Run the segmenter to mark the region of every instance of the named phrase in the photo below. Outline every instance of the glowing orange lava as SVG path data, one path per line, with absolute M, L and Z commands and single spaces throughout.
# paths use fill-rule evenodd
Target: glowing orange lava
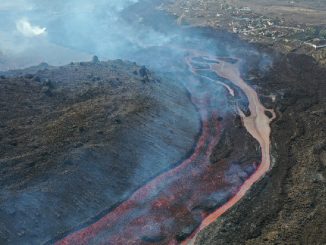
M 260 102 L 257 93 L 248 85 L 241 78 L 238 66 L 240 61 L 227 58 L 218 58 L 197 52 L 189 52 L 191 53 L 185 60 L 193 76 L 186 85 L 192 96 L 192 101 L 196 105 L 201 117 L 202 125 L 202 132 L 192 155 L 178 166 L 157 177 L 134 193 L 131 197 L 116 208 L 91 225 L 69 235 L 56 243 L 57 245 L 80 244 L 112 244 L 116 245 L 153 243 L 158 244 L 190 244 L 194 242 L 198 233 L 214 221 L 239 201 L 255 182 L 259 180 L 270 169 L 270 123 L 275 117 L 274 112 L 265 108 Z M 224 178 L 225 172 L 229 171 L 230 167 L 228 163 L 222 162 L 216 165 L 210 163 L 210 157 L 220 138 L 221 131 L 228 120 L 227 115 L 223 123 L 218 119 L 221 113 L 215 108 L 214 95 L 208 88 L 205 92 L 205 84 L 194 78 L 200 76 L 197 68 L 193 64 L 196 58 L 207 66 L 210 71 L 227 80 L 240 89 L 247 96 L 249 103 L 250 116 L 246 116 L 238 107 L 239 113 L 248 132 L 259 142 L 261 149 L 261 163 L 258 167 L 252 163 L 247 163 L 234 172 L 234 179 L 239 173 L 244 174 L 246 181 L 232 183 Z M 224 86 L 228 94 L 235 96 L 233 87 L 220 81 L 210 80 Z M 268 118 L 264 112 L 270 111 L 274 117 Z M 198 86 L 204 87 L 204 90 L 198 93 Z M 242 168 L 251 169 L 245 173 Z M 211 207 L 206 204 L 213 200 Z M 205 63 L 205 60 L 214 61 Z
M 239 113 L 243 121 L 243 123 L 248 132 L 259 142 L 261 148 L 262 156 L 261 164 L 253 175 L 248 179 L 244 183 L 236 194 L 229 201 L 205 218 L 198 229 L 194 232 L 190 238 L 183 242 L 183 244 L 193 244 L 198 233 L 212 223 L 234 205 L 245 195 L 252 185 L 262 178 L 269 169 L 271 164 L 270 149 L 270 132 L 271 134 L 270 124 L 275 118 L 276 116 L 274 111 L 266 108 L 262 105 L 255 90 L 245 83 L 241 77 L 238 65 L 239 61 L 234 64 L 229 63 L 222 59 L 207 55 L 206 58 L 217 61 L 215 63 L 210 65 L 210 70 L 214 71 L 218 75 L 230 81 L 244 92 L 249 101 L 249 109 L 251 114 L 248 117 L 238 108 Z M 271 119 L 264 113 L 267 111 L 273 114 Z M 234 96 L 233 91 L 229 88 L 230 93 Z M 192 56 L 191 59 L 192 59 L 197 56 Z M 190 64 L 189 59 L 187 64 Z

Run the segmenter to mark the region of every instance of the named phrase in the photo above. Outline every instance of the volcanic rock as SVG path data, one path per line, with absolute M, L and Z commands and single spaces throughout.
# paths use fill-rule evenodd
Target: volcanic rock
M 93 55 L 92 62 L 94 63 L 98 63 L 99 62 L 99 58 L 95 55 L 94 57 Z
M 191 150 L 200 130 L 199 117 L 186 89 L 178 82 L 155 76 L 148 70 L 133 63 L 120 61 L 72 63 L 62 67 L 42 66 L 3 73 L 0 85 L 0 198 L 1 202 L 0 219 L 0 244 L 42 244 L 53 241 L 82 224 L 92 222 L 92 217 L 97 218 L 103 210 L 107 212 L 127 198 L 138 188 L 162 172 L 172 167 Z M 143 240 L 156 241 L 164 239 L 161 234 L 144 234 Z M 92 80 L 91 74 L 96 74 L 100 79 Z M 138 76 L 132 73 L 136 70 L 140 71 Z
M 143 233 L 141 237 L 142 240 L 149 243 L 155 243 L 163 241 L 166 237 L 162 232 L 159 224 L 155 223 L 156 224 L 147 224 L 147 225 L 143 227 Z
M 176 240 L 178 241 L 182 241 L 184 240 L 192 234 L 200 224 L 200 223 L 195 223 L 191 224 L 181 229 L 181 230 L 176 236 Z
M 325 149 L 324 144 L 326 119 L 325 114 L 314 112 L 320 112 L 325 108 L 326 86 L 325 80 L 326 74 L 326 68 L 320 66 L 310 58 L 304 55 L 289 54 L 285 55 L 274 54 L 274 65 L 272 70 L 263 74 L 257 82 L 260 88 L 260 93 L 268 96 L 271 92 L 277 93 L 276 108 L 278 115 L 276 122 L 272 124 L 272 152 L 273 168 L 263 180 L 249 192 L 247 196 L 241 202 L 202 232 L 199 235 L 196 244 L 308 244 L 325 244 L 326 239 L 324 230 L 326 229 L 324 220 L 326 216 L 325 207 Z M 257 73 L 256 64 L 248 62 L 249 73 Z M 254 167 L 249 165 L 244 170 L 249 174 L 254 171 Z

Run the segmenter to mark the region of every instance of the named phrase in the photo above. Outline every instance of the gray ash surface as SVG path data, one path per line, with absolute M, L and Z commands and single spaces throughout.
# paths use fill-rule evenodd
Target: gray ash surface
M 103 212 L 107 212 L 130 195 L 136 189 L 163 171 L 172 167 L 191 151 L 200 130 L 200 122 L 195 108 L 191 102 L 187 90 L 175 81 L 163 80 L 152 74 L 145 68 L 130 62 L 117 61 L 101 62 L 95 60 L 91 62 L 74 63 L 61 67 L 55 67 L 44 65 L 23 70 L 4 73 L 0 81 L 0 190 L 0 244 L 41 244 L 59 235 L 89 223 Z

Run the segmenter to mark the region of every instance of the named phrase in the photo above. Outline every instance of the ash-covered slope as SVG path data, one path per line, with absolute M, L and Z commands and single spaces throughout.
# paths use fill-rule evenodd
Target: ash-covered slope
M 135 63 L 119 61 L 100 62 L 94 58 L 93 62 L 75 63 L 61 67 L 52 67 L 44 65 L 20 71 L 7 72 L 0 79 L 0 206 L 0 244 L 41 244 L 72 230 L 91 222 L 90 217 L 100 216 L 129 196 L 132 191 L 185 157 L 192 148 L 200 129 L 200 123 L 196 109 L 193 105 L 185 88 L 175 81 L 162 80 L 153 75 L 144 67 L 139 67 Z

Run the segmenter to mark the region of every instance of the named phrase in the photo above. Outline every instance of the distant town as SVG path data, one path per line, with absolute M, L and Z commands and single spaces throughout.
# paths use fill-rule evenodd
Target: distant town
M 258 42 L 275 47 L 284 52 L 299 52 L 308 54 L 312 56 L 322 64 L 326 64 L 326 30 L 325 25 L 307 25 L 306 23 L 290 22 L 278 17 L 268 17 L 253 11 L 250 7 L 243 6 L 239 7 L 226 3 L 226 1 L 189 1 L 179 0 L 172 4 L 165 5 L 161 5 L 161 9 L 167 10 L 178 18 L 178 24 L 184 24 L 188 22 L 195 25 L 204 26 L 209 26 L 218 29 L 223 29 L 237 34 L 242 38 L 251 42 Z

